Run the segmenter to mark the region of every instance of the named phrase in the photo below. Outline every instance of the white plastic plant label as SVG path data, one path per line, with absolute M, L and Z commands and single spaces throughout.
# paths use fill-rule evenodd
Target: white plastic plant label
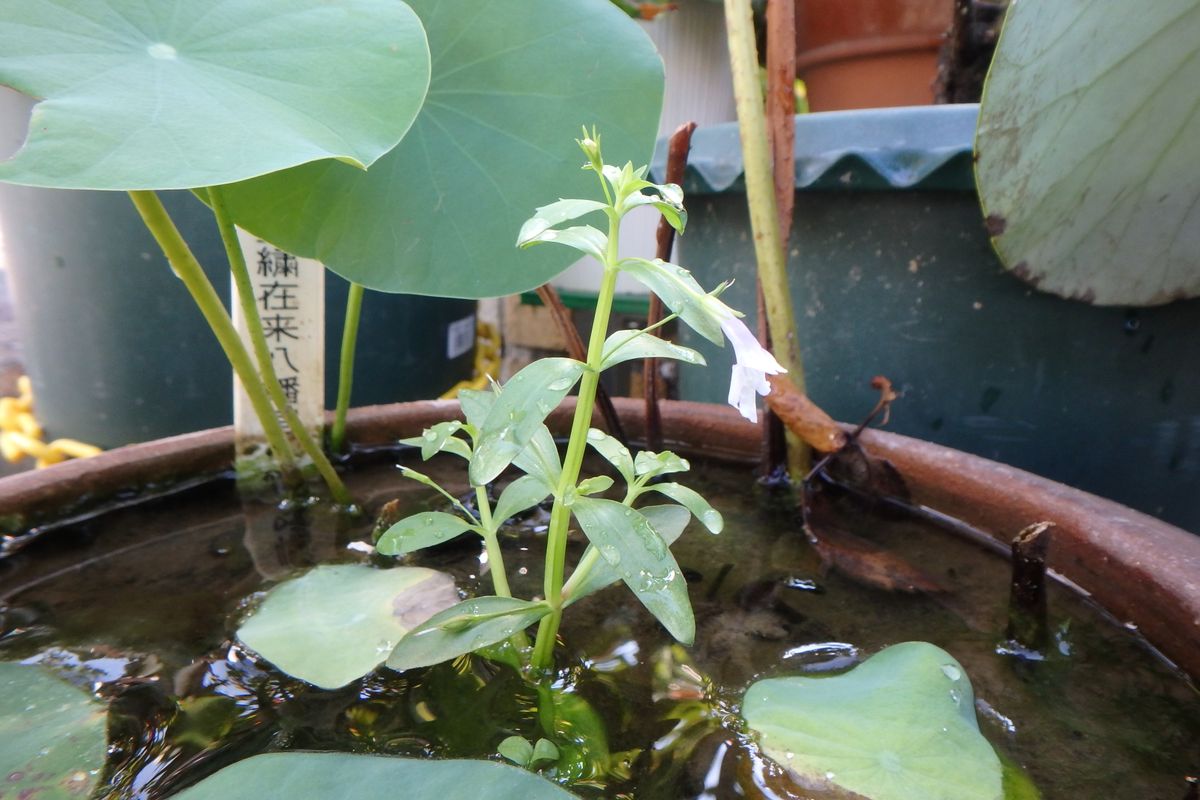
M 324 409 L 324 268 L 319 262 L 291 255 L 239 229 L 238 234 L 252 283 L 255 303 L 277 378 L 284 395 L 305 426 L 316 434 L 322 426 Z M 262 427 L 240 382 L 234 377 L 234 422 L 239 454 L 245 454 L 264 439 Z M 235 326 L 250 352 L 254 352 L 235 286 L 232 291 Z

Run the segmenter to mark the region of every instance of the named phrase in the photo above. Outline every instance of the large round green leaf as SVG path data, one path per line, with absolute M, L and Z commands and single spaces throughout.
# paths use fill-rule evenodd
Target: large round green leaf
M 1012 4 L 984 93 L 977 139 L 978 187 L 997 252 L 1011 271 L 1046 291 L 1099 304 L 1151 305 L 1200 294 L 1200 114 L 1195 99 L 1200 77 L 1200 0 L 1157 0 L 1146 4 L 1117 0 L 1024 0 Z
M 48 800 L 87 797 L 95 786 L 106 756 L 106 708 L 84 692 L 58 679 L 42 666 L 0 662 L 0 797 L 33 798 Z
M 275 586 L 237 632 L 238 638 L 282 671 L 323 688 L 339 688 L 367 674 L 383 663 L 404 634 L 440 611 L 457 603 L 459 598 L 451 576 L 433 570 L 413 567 L 399 567 L 385 570 L 353 565 L 321 565 L 299 578 Z
M 845 674 L 829 677 L 793 677 L 762 680 L 751 686 L 744 697 L 743 714 L 765 753 L 786 769 L 797 783 L 814 791 L 843 789 L 873 800 L 1000 800 L 1004 797 L 1001 762 L 977 727 L 972 688 L 961 665 L 945 651 L 925 642 L 909 642 L 887 648 Z
M 329 160 L 231 187 L 228 200 L 239 225 L 287 250 L 319 259 L 346 278 L 383 291 L 462 297 L 500 295 L 540 285 L 579 257 L 566 247 L 517 252 L 514 246 L 521 224 L 539 207 L 560 197 L 592 197 L 599 191 L 594 174 L 580 170 L 584 158 L 575 143 L 583 125 L 598 125 L 607 160 L 647 162 L 652 152 L 661 101 L 663 71 L 655 49 L 638 26 L 605 0 L 410 0 L 426 27 L 434 61 L 429 96 L 413 128 L 398 147 L 364 173 Z
M 493 762 L 461 760 L 421 760 L 338 753 L 273 753 L 253 757 L 233 764 L 176 796 L 180 800 L 261 800 L 265 798 L 286 798 L 290 800 L 329 800 L 333 798 L 353 798 L 357 800 L 477 800 L 570 800 L 573 796 L 557 786 L 527 771 Z
M 395 146 L 411 125 L 428 87 L 429 55 L 423 29 L 412 9 L 397 0 L 11 0 L 0 15 L 0 82 L 41 99 L 34 110 L 27 143 L 11 160 L 0 164 L 0 180 L 30 185 L 85 189 L 160 189 L 201 187 L 231 182 L 322 159 L 339 158 L 358 166 L 368 165 Z

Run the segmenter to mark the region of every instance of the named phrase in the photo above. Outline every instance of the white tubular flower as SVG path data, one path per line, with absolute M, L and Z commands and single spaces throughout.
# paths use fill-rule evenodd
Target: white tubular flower
M 766 379 L 767 374 L 781 374 L 786 372 L 769 351 L 763 348 L 754 335 L 740 318 L 731 315 L 721 322 L 720 327 L 733 346 L 736 362 L 732 370 L 728 402 L 751 422 L 757 422 L 756 393 L 765 397 L 770 393 L 770 385 Z

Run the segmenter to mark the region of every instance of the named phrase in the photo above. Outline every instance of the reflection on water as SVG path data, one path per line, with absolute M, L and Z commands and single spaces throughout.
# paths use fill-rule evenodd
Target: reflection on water
M 999 654 L 1008 591 L 1006 564 L 975 546 L 908 522 L 850 517 L 854 535 L 919 568 L 946 591 L 927 595 L 864 587 L 822 562 L 803 537 L 795 513 L 745 487 L 746 473 L 698 463 L 692 481 L 726 517 L 726 532 L 714 538 L 694 522 L 675 547 L 696 611 L 698 634 L 694 648 L 674 645 L 629 592 L 618 586 L 579 603 L 566 614 L 558 677 L 551 685 L 534 686 L 505 664 L 476 657 L 402 674 L 382 670 L 341 690 L 323 691 L 283 675 L 231 640 L 239 618 L 273 583 L 319 562 L 385 560 L 365 552 L 374 512 L 397 497 L 405 513 L 442 507 L 443 499 L 384 464 L 359 469 L 350 483 L 371 514 L 355 520 L 335 515 L 319 504 L 275 505 L 239 499 L 228 484 L 209 487 L 58 530 L 0 562 L 0 660 L 39 659 L 110 702 L 110 757 L 103 797 L 163 797 L 234 761 L 263 750 L 314 749 L 419 756 L 496 758 L 497 743 L 510 735 L 554 740 L 562 757 L 545 772 L 583 797 L 682 798 L 819 797 L 796 788 L 744 738 L 736 712 L 740 694 L 751 681 L 769 675 L 838 673 L 892 643 L 923 638 L 945 648 L 966 666 L 975 688 L 981 729 L 1004 755 L 1027 770 L 1049 800 L 1100 796 L 1182 798 L 1187 771 L 1200 769 L 1200 701 L 1195 690 L 1128 633 L 1107 624 L 1080 599 L 1055 586 L 1049 605 L 1059 647 L 1038 661 Z M 535 509 L 505 533 L 506 560 L 516 595 L 540 594 L 545 510 Z M 489 592 L 488 565 L 477 540 L 464 537 L 410 561 L 450 572 L 464 590 Z M 435 466 L 429 470 L 449 487 L 456 481 Z

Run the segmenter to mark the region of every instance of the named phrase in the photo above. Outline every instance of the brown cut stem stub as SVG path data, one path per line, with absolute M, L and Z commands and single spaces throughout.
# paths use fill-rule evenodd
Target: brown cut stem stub
M 1043 651 L 1049 642 L 1045 580 L 1047 554 L 1051 536 L 1050 532 L 1055 526 L 1053 522 L 1043 521 L 1028 526 L 1020 531 L 1012 542 L 1012 577 L 1006 637 L 1022 650 L 1034 653 Z
M 833 419 L 787 378 L 779 375 L 768 375 L 771 390 L 766 399 L 767 404 L 789 429 L 815 450 L 822 453 L 834 452 L 846 444 L 847 436 Z

